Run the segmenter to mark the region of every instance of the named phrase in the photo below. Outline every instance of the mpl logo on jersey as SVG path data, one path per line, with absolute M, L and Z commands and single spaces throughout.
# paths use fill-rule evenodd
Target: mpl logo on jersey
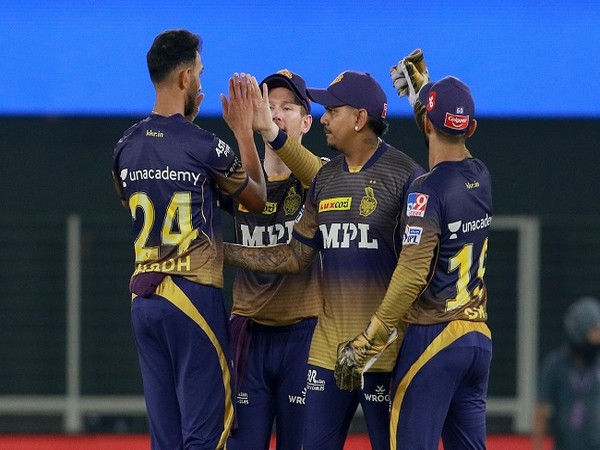
M 423 230 L 423 227 L 418 227 L 406 225 L 403 235 L 403 245 L 419 245 Z
M 427 206 L 429 195 L 416 192 L 418 193 L 409 193 L 407 201 L 407 216 L 412 217 L 424 217 Z

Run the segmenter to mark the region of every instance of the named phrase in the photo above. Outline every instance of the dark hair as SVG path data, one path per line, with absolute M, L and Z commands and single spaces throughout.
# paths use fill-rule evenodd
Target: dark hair
M 152 45 L 147 54 L 147 63 L 150 76 L 153 83 L 158 83 L 162 81 L 175 69 L 183 65 L 193 65 L 196 59 L 196 54 L 201 52 L 202 42 L 201 37 L 186 30 L 167 30 L 158 35 L 154 40 Z
M 367 124 L 375 134 L 377 137 L 381 137 L 387 132 L 389 127 L 389 123 L 385 120 L 381 120 L 373 118 L 368 115 Z
M 457 135 L 447 133 L 441 130 L 432 124 L 432 128 L 434 129 L 441 141 L 445 142 L 449 144 L 464 144 L 467 138 L 465 133 Z

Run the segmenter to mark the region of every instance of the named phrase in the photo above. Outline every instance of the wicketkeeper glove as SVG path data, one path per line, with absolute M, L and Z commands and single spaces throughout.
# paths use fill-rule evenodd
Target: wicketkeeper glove
M 338 349 L 338 356 L 334 372 L 334 378 L 339 389 L 351 391 L 363 388 L 364 384 L 363 374 L 371 367 L 380 355 L 398 336 L 398 331 L 396 327 L 391 328 L 387 327 L 377 316 L 373 316 L 366 330 L 352 340 L 339 344 Z
M 429 80 L 427 74 L 427 78 L 422 74 L 418 71 L 415 65 L 409 61 L 404 61 L 400 62 L 399 66 L 404 74 L 407 81 L 407 85 L 408 97 L 410 105 L 414 108 L 416 103 L 418 99 L 418 94 L 420 90 Z
M 408 79 L 401 66 L 402 61 L 403 63 L 409 62 L 413 64 L 417 70 L 423 77 L 424 80 L 421 86 L 429 82 L 429 73 L 424 58 L 423 51 L 419 48 L 414 50 L 410 54 L 399 61 L 396 65 L 391 67 L 390 74 L 394 86 L 400 98 L 409 94 L 408 85 Z M 419 87 L 415 92 L 418 92 Z

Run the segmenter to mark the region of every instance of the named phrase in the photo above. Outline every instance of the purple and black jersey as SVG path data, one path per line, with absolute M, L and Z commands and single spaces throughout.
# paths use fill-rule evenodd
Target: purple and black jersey
M 411 181 L 424 172 L 412 159 L 383 141 L 379 148 L 366 164 L 358 171 L 350 171 L 343 156 L 335 157 L 319 171 L 310 188 L 302 215 L 294 230 L 294 236 L 302 243 L 321 250 L 323 261 L 323 284 L 324 296 L 323 305 L 313 339 L 309 361 L 313 365 L 333 370 L 337 357 L 337 344 L 353 338 L 362 332 L 382 300 L 397 262 L 402 240 L 402 228 L 400 223 L 403 203 Z M 398 351 L 399 343 L 391 346 L 377 361 L 373 367 L 373 371 L 391 371 Z
M 195 282 L 216 287 L 223 287 L 223 260 L 222 237 L 219 214 L 215 214 L 217 186 L 224 194 L 236 196 L 246 185 L 249 180 L 235 152 L 221 139 L 192 123 L 179 114 L 167 117 L 153 114 L 131 127 L 117 144 L 113 156 L 113 167 L 115 178 L 121 182 L 124 194 L 123 200 L 128 203 L 133 220 L 133 234 L 136 266 L 133 275 L 148 272 L 157 272 L 183 276 Z
M 485 165 L 476 159 L 467 158 L 461 161 L 449 161 L 438 164 L 434 169 L 418 179 L 411 185 L 404 213 L 406 217 L 401 264 L 411 268 L 416 277 L 424 277 L 426 284 L 405 316 L 405 322 L 424 325 L 459 320 L 485 321 L 487 317 L 486 307 L 487 297 L 484 278 L 489 232 L 492 219 L 492 200 L 490 175 Z
M 233 301 L 232 314 L 250 317 L 256 322 L 266 325 L 277 326 L 287 326 L 308 318 L 317 317 L 321 303 L 321 270 L 320 258 L 317 257 L 310 266 L 300 273 L 294 275 L 264 274 L 240 269 L 236 271 L 233 289 Z M 267 202 L 261 214 L 251 214 L 237 201 L 233 202 L 235 242 L 242 245 L 260 247 L 289 242 L 297 216 L 304 202 L 306 190 L 294 175 L 284 179 L 267 181 Z

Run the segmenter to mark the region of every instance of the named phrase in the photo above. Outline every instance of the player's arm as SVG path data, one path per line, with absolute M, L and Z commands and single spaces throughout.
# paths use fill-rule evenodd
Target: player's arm
M 418 98 L 418 94 L 421 88 L 430 81 L 429 71 L 424 59 L 423 51 L 420 48 L 415 50 L 403 58 L 395 65 L 390 68 L 390 74 L 393 84 L 397 91 L 399 97 L 407 96 L 410 104 L 413 109 L 413 114 L 418 127 L 421 131 L 423 128 L 423 119 L 426 109 L 421 103 Z
M 281 130 L 273 120 L 269 104 L 268 89 L 267 84 L 263 84 L 262 95 L 256 78 L 252 78 L 251 95 L 253 99 L 253 129 L 260 134 L 266 144 L 270 146 L 301 182 L 306 187 L 310 186 L 313 179 L 324 163 L 321 157 L 314 154 L 296 140 L 290 138 L 285 132 Z
M 229 243 L 224 243 L 224 258 L 225 264 L 252 271 L 264 273 L 276 273 L 280 274 L 299 273 L 303 271 L 312 261 L 319 251 L 311 247 L 300 242 L 294 238 L 287 244 L 280 244 L 264 247 L 252 247 Z
M 263 211 L 266 201 L 266 184 L 262 168 L 254 140 L 252 126 L 252 104 L 248 92 L 248 82 L 249 76 L 235 74 L 229 81 L 229 100 L 222 94 L 221 99 L 224 119 L 232 131 L 237 142 L 243 166 L 249 178 L 248 182 L 244 188 L 237 197 L 241 204 L 250 211 L 254 213 L 259 213 Z
M 384 350 L 398 337 L 402 338 L 405 328 L 402 319 L 414 301 L 425 287 L 438 240 L 434 239 L 426 239 L 422 236 L 420 245 L 404 245 L 397 266 L 393 274 L 384 298 L 364 331 L 352 340 L 342 343 L 338 347 L 338 359 L 336 363 L 334 374 L 338 388 L 351 391 L 362 387 L 363 374 L 375 361 Z

